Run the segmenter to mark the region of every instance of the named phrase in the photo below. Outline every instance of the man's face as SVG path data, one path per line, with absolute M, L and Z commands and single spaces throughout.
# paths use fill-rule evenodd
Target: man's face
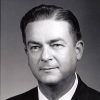
M 70 34 L 71 27 L 69 23 L 62 21 L 58 21 L 51 19 L 47 19 L 49 20 L 42 20 L 34 22 L 29 23 L 26 27 L 25 31 L 26 33 L 27 52 L 28 60 L 29 65 L 34 75 L 38 81 L 40 81 L 45 84 L 54 84 L 58 83 L 63 80 L 69 77 L 75 72 L 76 64 L 77 60 L 76 47 L 73 42 L 72 36 Z

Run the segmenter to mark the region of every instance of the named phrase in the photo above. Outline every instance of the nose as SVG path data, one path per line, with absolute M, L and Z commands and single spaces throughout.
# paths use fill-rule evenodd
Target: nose
M 41 57 L 41 61 L 47 62 L 52 60 L 52 54 L 49 48 L 47 47 L 43 48 L 43 49 Z

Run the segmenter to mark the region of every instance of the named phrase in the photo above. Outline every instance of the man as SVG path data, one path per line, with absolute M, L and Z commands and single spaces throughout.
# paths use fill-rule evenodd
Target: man
M 25 45 L 25 50 L 28 57 L 28 63 L 31 69 L 33 74 L 36 78 L 38 82 L 38 86 L 35 88 L 27 92 L 11 98 L 7 100 L 100 100 L 100 93 L 90 88 L 82 82 L 80 78 L 76 73 L 76 69 L 77 63 L 81 58 L 83 53 L 84 45 L 81 34 L 79 24 L 76 18 L 71 11 L 67 10 L 64 10 L 63 8 L 52 5 L 41 5 L 32 9 L 27 13 L 25 15 L 22 19 L 21 24 L 20 23 L 23 39 L 23 41 Z

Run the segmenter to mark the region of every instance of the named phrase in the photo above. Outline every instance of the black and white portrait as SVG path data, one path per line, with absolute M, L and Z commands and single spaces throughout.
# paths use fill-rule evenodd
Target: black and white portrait
M 100 100 L 100 1 L 98 0 L 56 0 L 1 0 L 1 100 L 60 100 Z

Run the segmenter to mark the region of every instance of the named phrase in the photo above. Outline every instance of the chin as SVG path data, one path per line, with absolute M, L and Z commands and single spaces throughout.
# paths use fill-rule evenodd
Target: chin
M 50 77 L 42 79 L 41 82 L 47 85 L 55 85 L 59 83 L 60 81 L 61 83 L 61 78 L 60 77 L 56 77 L 52 76 L 54 77 Z
M 56 85 L 60 82 L 51 81 L 47 81 L 42 83 L 46 84 L 44 85 L 52 86 Z

